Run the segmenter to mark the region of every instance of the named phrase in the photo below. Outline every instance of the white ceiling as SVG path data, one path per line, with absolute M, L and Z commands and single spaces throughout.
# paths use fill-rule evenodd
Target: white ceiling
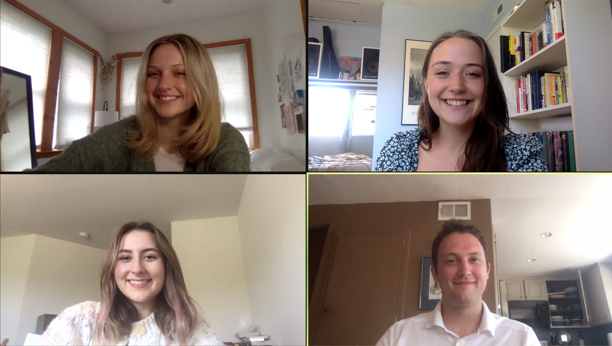
M 112 231 L 129 221 L 146 220 L 153 222 L 170 239 L 170 222 L 178 221 L 233 216 L 237 215 L 247 175 L 39 175 L 12 175 L 2 174 L 0 178 L 1 196 L 0 211 L 0 237 L 6 237 L 33 234 L 41 235 L 103 249 L 109 249 Z M 80 231 L 88 232 L 91 236 L 90 241 L 79 237 Z
M 577 269 L 596 262 L 612 260 L 612 222 L 608 219 L 612 192 L 612 174 L 483 174 L 461 175 L 432 174 L 422 175 L 413 173 L 408 175 L 309 175 L 309 205 L 406 202 L 417 201 L 439 201 L 481 199 L 491 199 L 493 230 L 497 237 L 497 262 L 499 279 L 526 277 L 575 275 Z M 539 237 L 542 232 L 553 232 L 552 238 Z M 527 263 L 526 258 L 536 258 L 535 262 Z
M 344 14 L 336 12 L 340 10 L 343 4 L 349 11 L 352 4 L 358 4 L 361 10 L 361 15 L 364 26 L 381 28 L 382 18 L 382 10 L 384 2 L 390 2 L 407 4 L 411 5 L 445 9 L 464 12 L 482 14 L 486 8 L 491 2 L 491 0 L 309 0 L 308 5 L 308 15 L 323 13 L 335 13 L 331 15 L 337 17 L 332 19 L 340 19 Z
M 252 11 L 264 7 L 267 2 L 260 0 L 172 0 L 171 4 L 166 4 L 159 0 L 106 0 L 102 1 L 80 0 L 65 0 L 63 1 L 107 34 L 115 34 L 129 31 L 138 30 L 202 19 L 223 16 L 239 12 Z

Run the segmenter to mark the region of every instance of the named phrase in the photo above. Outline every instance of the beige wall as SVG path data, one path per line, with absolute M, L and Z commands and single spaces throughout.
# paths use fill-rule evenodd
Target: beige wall
M 238 214 L 238 219 L 251 311 L 254 324 L 258 325 L 261 332 L 270 335 L 273 345 L 305 345 L 306 286 L 305 271 L 305 175 L 248 175 Z
M 2 338 L 11 338 L 10 345 L 23 344 L 27 333 L 34 333 L 38 316 L 44 314 L 59 314 L 67 307 L 89 300 L 99 301 L 99 270 L 107 251 L 38 235 L 16 237 L 2 238 L 2 272 L 1 276 L 2 288 Z M 5 318 L 5 301 L 10 301 L 8 313 L 12 316 Z M 13 288 L 5 291 L 5 286 Z
M 251 324 L 251 314 L 249 308 L 247 289 L 237 218 L 233 217 L 186 221 L 172 222 L 172 244 L 179 258 L 189 294 L 202 308 L 204 317 L 222 341 L 234 341 L 234 334 L 244 330 Z
M 24 297 L 34 244 L 35 235 L 2 238 L 0 240 L 0 288 L 1 324 L 0 339 L 9 338 L 11 345 L 16 344 L 18 326 Z
M 398 203 L 359 204 L 341 205 L 323 205 L 309 206 L 308 216 L 309 220 L 309 228 L 324 225 L 330 225 L 330 228 L 346 230 L 373 229 L 412 229 L 409 253 L 408 284 L 406 297 L 407 301 L 404 307 L 405 315 L 401 318 L 409 318 L 429 310 L 418 310 L 420 290 L 422 257 L 431 257 L 431 249 L 434 238 L 440 230 L 444 221 L 437 221 L 437 214 L 438 202 L 404 202 Z M 492 265 L 487 288 L 482 296 L 491 311 L 495 312 L 495 299 L 493 241 L 490 200 L 472 200 L 471 207 L 472 223 L 481 231 L 486 242 L 488 253 L 487 260 Z

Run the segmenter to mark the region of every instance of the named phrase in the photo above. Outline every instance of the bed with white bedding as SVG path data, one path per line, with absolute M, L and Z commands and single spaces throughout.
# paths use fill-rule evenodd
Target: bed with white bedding
M 251 163 L 250 165 L 251 171 L 273 171 L 296 172 L 305 172 L 305 164 L 299 161 L 288 152 L 280 148 L 261 148 L 251 152 Z
M 308 171 L 312 172 L 321 171 L 371 171 L 372 167 L 372 159 L 368 156 L 363 154 L 347 153 L 343 153 L 345 154 L 318 156 L 313 156 L 309 157 L 308 166 Z

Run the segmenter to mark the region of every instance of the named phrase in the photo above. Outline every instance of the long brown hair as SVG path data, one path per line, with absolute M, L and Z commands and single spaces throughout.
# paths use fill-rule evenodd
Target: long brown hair
M 447 32 L 441 35 L 433 42 L 428 51 L 424 63 L 422 73 L 423 79 L 426 80 L 431 56 L 435 48 L 448 39 L 456 37 L 472 41 L 480 47 L 483 56 L 484 66 L 484 92 L 482 98 L 481 112 L 477 117 L 473 131 L 464 148 L 465 161 L 461 171 L 506 171 L 507 166 L 504 149 L 504 133 L 514 133 L 510 130 L 507 103 L 503 88 L 496 72 L 494 60 L 486 43 L 479 35 L 463 30 L 453 32 Z M 423 82 L 423 100 L 420 104 L 418 111 L 418 119 L 420 142 L 427 146 L 426 150 L 431 150 L 431 136 L 439 129 L 440 123 L 439 118 L 432 109 Z
M 145 89 L 148 67 L 150 58 L 156 48 L 164 44 L 172 44 L 178 49 L 184 58 L 186 79 L 194 94 L 195 104 L 182 128 L 181 135 L 178 141 L 180 154 L 188 162 L 197 164 L 216 149 L 221 133 L 222 103 L 217 79 L 212 60 L 204 47 L 194 38 L 185 34 L 175 34 L 158 38 L 149 45 L 145 51 L 138 71 L 136 103 L 137 110 L 136 119 L 138 123 L 137 130 L 131 133 L 127 143 L 128 148 L 135 149 L 138 153 L 147 155 L 149 158 L 153 158 L 159 149 L 160 121 L 155 109 L 149 103 Z
M 157 304 L 154 310 L 155 322 L 167 341 L 177 341 L 181 345 L 186 345 L 194 330 L 202 320 L 197 309 L 197 303 L 188 295 L 178 258 L 170 243 L 161 231 L 152 223 L 144 221 L 126 223 L 120 227 L 113 239 L 106 258 L 101 267 L 100 276 L 100 287 L 101 297 L 100 310 L 96 317 L 96 325 L 93 335 L 94 344 L 117 343 L 125 336 L 129 336 L 131 332 L 131 324 L 139 320 L 138 312 L 135 307 L 119 289 L 115 280 L 114 270 L 123 237 L 128 233 L 135 230 L 147 231 L 154 234 L 158 249 L 162 255 L 165 272 L 165 283 L 163 289 L 159 294 Z

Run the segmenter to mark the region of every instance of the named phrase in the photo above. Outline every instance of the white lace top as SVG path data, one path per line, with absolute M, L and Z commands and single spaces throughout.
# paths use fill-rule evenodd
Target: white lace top
M 92 337 L 95 326 L 95 319 L 100 307 L 100 302 L 87 301 L 73 306 L 66 309 L 52 321 L 42 336 L 41 344 L 48 345 L 92 345 Z M 144 319 L 133 323 L 131 334 L 116 345 L 177 345 L 178 342 L 168 343 L 162 333 L 156 325 L 153 313 Z M 188 343 L 190 345 L 224 345 L 216 336 L 213 331 L 205 322 L 201 322 L 194 332 L 192 337 Z

